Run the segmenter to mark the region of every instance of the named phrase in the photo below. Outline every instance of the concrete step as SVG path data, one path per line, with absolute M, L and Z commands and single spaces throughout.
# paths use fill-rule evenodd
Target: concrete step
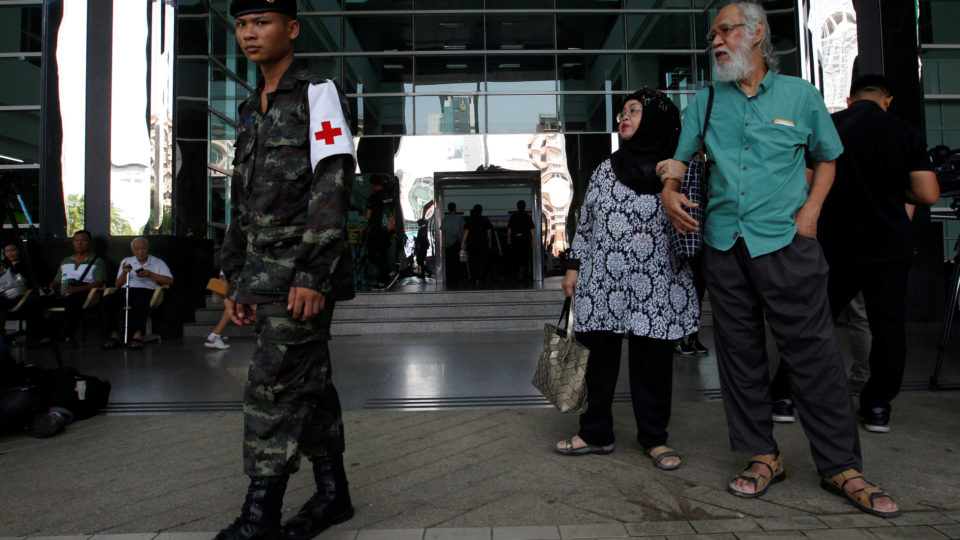
M 396 293 L 388 292 L 360 293 L 355 299 L 337 304 L 331 331 L 335 335 L 360 335 L 388 333 L 449 332 L 521 331 L 541 329 L 546 322 L 556 322 L 563 302 L 562 296 L 557 289 L 542 290 L 411 292 Z M 222 304 L 207 301 L 208 307 L 195 311 L 196 322 L 184 324 L 184 337 L 205 337 L 220 319 Z M 237 327 L 231 324 L 225 332 L 230 336 L 253 336 L 253 326 Z M 703 326 L 712 325 L 709 302 L 706 298 L 703 307 Z

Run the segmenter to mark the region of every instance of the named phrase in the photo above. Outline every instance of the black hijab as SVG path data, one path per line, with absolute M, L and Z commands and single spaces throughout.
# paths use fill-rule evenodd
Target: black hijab
M 638 100 L 643 107 L 641 120 L 634 135 L 628 140 L 620 138 L 620 149 L 611 155 L 611 165 L 618 181 L 640 194 L 654 194 L 662 192 L 662 184 L 655 171 L 656 162 L 673 157 L 678 141 L 681 127 L 679 111 L 666 95 L 659 91 L 644 87 L 625 98 L 623 103 L 632 100 Z

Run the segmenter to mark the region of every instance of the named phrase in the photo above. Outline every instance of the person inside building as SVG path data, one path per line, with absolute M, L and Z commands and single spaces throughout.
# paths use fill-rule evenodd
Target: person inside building
M 114 293 L 104 296 L 101 303 L 103 318 L 103 329 L 106 339 L 100 347 L 104 350 L 115 349 L 124 345 L 133 350 L 143 349 L 143 337 L 146 332 L 146 324 L 150 309 L 149 305 L 152 297 L 158 287 L 172 285 L 174 280 L 168 265 L 161 259 L 149 253 L 149 242 L 144 237 L 135 237 L 130 244 L 132 255 L 123 259 L 120 264 L 114 286 L 118 289 Z
M 673 355 L 675 341 L 699 329 L 699 308 L 691 271 L 672 251 L 667 219 L 660 201 L 661 184 L 655 173 L 657 161 L 673 155 L 680 129 L 680 112 L 665 94 L 647 87 L 627 96 L 617 117 L 621 139 L 620 148 L 596 169 L 587 188 L 562 287 L 566 297 L 575 296 L 575 338 L 591 351 L 585 378 L 587 390 L 587 411 L 579 416 L 579 433 L 555 446 L 556 451 L 570 456 L 614 451 L 612 404 L 620 368 L 622 343 L 627 337 L 630 391 L 638 442 L 657 468 L 674 471 L 682 464 L 680 454 L 667 445 L 672 393 Z
M 92 251 L 92 234 L 86 230 L 78 230 L 72 237 L 73 254 L 63 259 L 53 279 L 45 290 L 41 304 L 44 309 L 56 307 L 65 308 L 62 330 L 66 346 L 71 349 L 79 347 L 74 336 L 79 327 L 84 305 L 90 290 L 103 287 L 107 278 L 106 262 Z
M 300 33 L 296 0 L 234 0 L 229 9 L 235 25 L 235 36 L 247 59 L 260 67 L 257 87 L 239 108 L 236 158 L 233 164 L 231 221 L 222 246 L 221 267 L 229 287 L 223 304 L 236 325 L 254 324 L 257 337 L 244 391 L 243 470 L 249 479 L 246 497 L 236 520 L 217 534 L 216 540 L 266 539 L 309 540 L 331 526 L 351 519 L 354 514 L 344 467 L 345 440 L 339 396 L 333 384 L 329 342 L 335 303 L 354 298 L 354 273 L 347 228 L 356 160 L 347 101 L 334 82 L 307 69 L 294 57 L 294 41 Z M 310 458 L 316 491 L 294 516 L 281 525 L 283 501 L 290 475 L 299 470 L 301 455 Z
M 448 213 L 442 219 L 440 231 L 440 242 L 444 247 L 444 268 L 446 283 L 451 284 L 457 282 L 460 277 L 460 247 L 464 232 L 465 220 L 457 211 L 457 206 L 453 201 L 447 204 Z
M 392 236 L 397 228 L 393 212 L 394 200 L 391 189 L 386 189 L 390 180 L 390 176 L 380 173 L 371 176 L 369 181 L 373 193 L 367 198 L 366 207 L 368 259 L 373 263 L 377 270 L 377 288 L 383 288 L 388 284 L 391 278 L 391 267 L 388 255 Z
M 531 279 L 532 254 L 535 230 L 533 221 L 526 211 L 526 201 L 518 200 L 516 204 L 516 211 L 512 213 L 508 222 L 507 237 L 506 241 L 509 246 L 514 277 L 521 281 Z
M 490 255 L 494 247 L 493 234 L 493 226 L 489 219 L 483 215 L 483 206 L 476 203 L 471 210 L 470 215 L 466 221 L 460 248 L 467 252 L 471 280 L 477 285 L 481 284 L 488 274 L 490 262 Z
M 778 74 L 766 12 L 755 2 L 735 2 L 721 9 L 714 20 L 708 37 L 717 79 L 708 131 L 702 132 L 710 94 L 707 88 L 693 96 L 688 107 L 675 157 L 656 166 L 664 182 L 663 203 L 673 225 L 684 234 L 701 227 L 685 210 L 693 205 L 679 190 L 689 157 L 704 144 L 712 164 L 704 229 L 704 264 L 715 329 L 715 349 L 732 451 L 750 453 L 746 467 L 729 481 L 727 491 L 741 498 L 756 498 L 787 477 L 782 454 L 772 431 L 769 359 L 766 355 L 764 321 L 769 325 L 784 363 L 788 366 L 790 390 L 795 399 L 822 487 L 846 498 L 860 510 L 885 518 L 900 515 L 899 507 L 890 495 L 863 478 L 859 436 L 827 297 L 827 264 L 817 237 L 817 220 L 834 178 L 835 160 L 844 150 L 818 89 L 802 79 Z M 813 179 L 809 185 L 806 176 L 806 156 L 812 161 Z

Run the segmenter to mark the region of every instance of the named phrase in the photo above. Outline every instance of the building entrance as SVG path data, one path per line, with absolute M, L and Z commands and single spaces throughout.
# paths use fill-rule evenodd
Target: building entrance
M 484 276 L 488 272 L 505 272 L 507 265 L 511 265 L 511 251 L 506 241 L 506 233 L 510 216 L 517 211 L 517 201 L 523 201 L 534 225 L 533 245 L 530 254 L 528 279 L 532 279 L 535 286 L 543 283 L 543 240 L 544 228 L 542 224 L 541 171 L 486 171 L 482 172 L 435 172 L 434 177 L 434 198 L 438 211 L 434 213 L 434 229 L 438 232 L 435 240 L 437 273 L 438 282 L 450 285 L 464 278 L 471 271 L 471 279 L 478 279 L 477 272 Z M 493 227 L 492 246 L 484 256 L 483 267 L 478 267 L 476 258 L 471 266 L 468 261 L 463 268 L 451 269 L 449 264 L 459 264 L 460 257 L 447 256 L 447 249 L 461 249 L 458 245 L 444 246 L 439 231 L 450 202 L 456 203 L 456 213 L 468 219 L 473 208 L 477 205 L 482 206 L 482 215 L 489 219 Z M 465 254 L 468 259 L 471 255 L 469 251 Z

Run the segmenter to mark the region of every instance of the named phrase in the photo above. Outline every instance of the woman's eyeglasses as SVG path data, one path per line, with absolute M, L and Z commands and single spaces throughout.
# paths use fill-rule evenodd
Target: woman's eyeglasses
M 639 105 L 634 105 L 624 112 L 618 113 L 615 120 L 619 123 L 628 117 L 632 117 L 641 112 L 643 107 Z
M 746 23 L 739 23 L 735 24 L 725 24 L 721 25 L 715 30 L 711 30 L 706 36 L 708 45 L 711 44 L 718 35 L 725 38 L 728 33 L 736 28 L 746 26 Z

